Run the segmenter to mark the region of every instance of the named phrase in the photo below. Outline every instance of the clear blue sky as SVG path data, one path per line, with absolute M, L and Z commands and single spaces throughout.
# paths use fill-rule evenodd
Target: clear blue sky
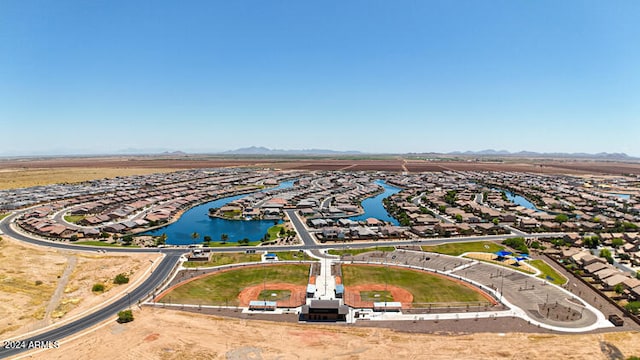
M 318 148 L 372 152 L 415 152 L 496 149 L 554 152 L 623 152 L 640 157 L 640 1 L 516 1 L 347 1 L 72 1 L 1 0 L 0 13 L 0 155 L 80 153 L 108 153 L 131 149 L 148 150 L 219 151 L 254 145 L 283 149 Z

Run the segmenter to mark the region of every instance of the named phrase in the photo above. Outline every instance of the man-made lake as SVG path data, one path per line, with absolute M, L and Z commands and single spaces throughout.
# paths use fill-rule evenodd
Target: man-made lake
M 397 226 L 399 222 L 388 214 L 382 202 L 383 199 L 401 191 L 401 189 L 387 184 L 383 181 L 379 180 L 375 183 L 383 187 L 384 192 L 376 196 L 365 199 L 362 203 L 364 214 L 354 217 L 349 218 L 355 221 L 362 221 L 368 218 L 374 218 L 385 221 Z
M 213 241 L 220 241 L 222 233 L 228 235 L 228 242 L 236 242 L 245 238 L 254 241 L 262 239 L 266 233 L 268 228 L 274 225 L 274 220 L 241 221 L 235 220 L 228 220 L 217 218 L 210 218 L 208 215 L 209 208 L 218 208 L 223 206 L 228 203 L 246 196 L 247 194 L 233 196 L 219 199 L 196 206 L 190 209 L 183 214 L 178 221 L 161 228 L 144 233 L 148 235 L 158 236 L 164 233 L 167 235 L 167 244 L 174 245 L 184 245 L 196 243 L 203 243 L 203 236 L 210 236 Z M 282 182 L 278 187 L 266 190 L 265 191 L 288 188 L 293 187 L 293 181 Z M 195 232 L 199 233 L 199 238 L 194 240 L 191 236 Z
M 261 240 L 269 228 L 274 225 L 275 220 L 253 220 L 249 221 L 229 220 L 218 218 L 209 218 L 208 213 L 209 208 L 219 208 L 228 203 L 248 195 L 244 194 L 219 199 L 196 206 L 185 212 L 176 222 L 161 228 L 143 233 L 147 235 L 159 236 L 164 233 L 168 237 L 166 243 L 172 245 L 185 245 L 203 242 L 203 236 L 210 236 L 214 242 L 220 241 L 223 233 L 228 235 L 228 242 L 235 242 L 247 238 L 251 241 Z M 383 199 L 402 190 L 391 186 L 382 181 L 375 182 L 384 188 L 384 192 L 376 196 L 364 200 L 362 204 L 365 214 L 350 219 L 358 221 L 372 217 L 398 225 L 398 221 L 390 216 L 386 211 L 382 203 Z M 275 189 L 291 188 L 294 181 L 288 181 L 283 183 Z M 195 232 L 199 234 L 199 238 L 194 239 L 190 236 Z
M 504 191 L 509 201 L 510 201 L 516 204 L 532 210 L 541 211 L 537 208 L 536 208 L 534 204 L 529 201 L 525 198 L 517 194 L 515 194 L 509 191 L 500 189 L 494 189 L 500 191 Z

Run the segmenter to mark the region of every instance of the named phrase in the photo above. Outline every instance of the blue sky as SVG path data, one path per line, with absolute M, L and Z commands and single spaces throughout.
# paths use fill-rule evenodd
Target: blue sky
M 495 149 L 553 152 L 623 152 L 640 157 L 640 1 L 321 1 L 46 1 L 2 0 L 0 8 L 0 155 L 111 153 L 126 150 L 180 150 L 190 152 L 221 151 L 254 145 L 282 149 L 318 148 L 391 153 Z

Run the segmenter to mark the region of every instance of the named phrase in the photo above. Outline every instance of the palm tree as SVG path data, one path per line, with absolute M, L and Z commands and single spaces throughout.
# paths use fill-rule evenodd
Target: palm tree
M 204 242 L 207 247 L 209 246 L 210 242 L 212 239 L 209 235 L 205 235 L 203 238 Z
M 221 236 L 221 243 L 224 244 L 225 244 L 229 237 L 228 234 L 224 233 L 222 233 Z
M 193 238 L 193 243 L 195 244 L 197 239 L 200 237 L 200 234 L 196 232 L 193 232 L 191 235 L 192 240 Z

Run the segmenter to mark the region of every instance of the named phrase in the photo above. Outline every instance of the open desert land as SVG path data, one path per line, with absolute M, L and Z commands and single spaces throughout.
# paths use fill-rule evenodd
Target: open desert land
M 511 158 L 498 161 L 452 160 L 418 160 L 394 156 L 339 158 L 303 157 L 225 157 L 210 155 L 187 155 L 178 157 L 148 156 L 40 158 L 6 159 L 0 160 L 0 189 L 15 188 L 66 182 L 71 183 L 120 176 L 149 174 L 201 168 L 240 167 L 275 168 L 286 170 L 355 171 L 433 172 L 442 171 L 493 171 L 580 175 L 599 174 L 621 175 L 626 174 L 640 174 L 640 162 L 572 160 L 528 159 Z
M 62 342 L 59 347 L 31 355 L 35 359 L 64 359 L 77 358 L 108 359 L 261 359 L 387 359 L 391 358 L 410 359 L 621 359 L 640 354 L 640 344 L 637 340 L 639 333 L 609 333 L 578 335 L 539 334 L 527 333 L 478 333 L 474 334 L 442 333 L 434 334 L 412 333 L 380 328 L 346 326 L 340 325 L 311 325 L 228 318 L 155 308 L 144 307 L 140 310 L 134 310 L 135 321 L 125 324 L 118 324 L 114 321 L 86 335 Z
M 3 235 L 0 244 L 0 334 L 4 339 L 40 329 L 49 325 L 71 318 L 95 307 L 106 301 L 117 298 L 125 293 L 130 286 L 135 286 L 137 280 L 145 277 L 152 264 L 161 255 L 155 254 L 102 254 L 87 252 L 73 252 L 53 250 L 22 243 Z M 130 278 L 129 284 L 115 285 L 112 281 L 118 273 L 126 273 Z M 104 284 L 104 292 L 92 292 L 92 286 L 97 283 Z

